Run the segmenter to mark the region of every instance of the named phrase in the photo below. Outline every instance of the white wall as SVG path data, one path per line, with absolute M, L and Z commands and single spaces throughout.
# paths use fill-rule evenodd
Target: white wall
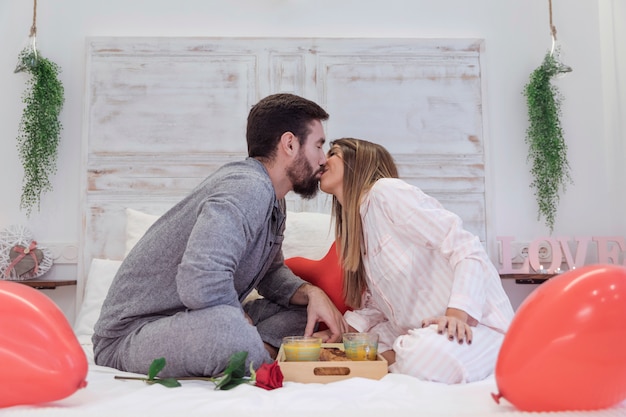
M 0 92 L 0 144 L 0 227 L 18 223 L 28 225 L 39 242 L 78 242 L 80 229 L 79 188 L 83 100 L 85 37 L 90 36 L 269 36 L 292 37 L 464 37 L 485 39 L 486 125 L 488 191 L 490 200 L 490 224 L 494 236 L 514 236 L 519 240 L 529 240 L 549 234 L 543 222 L 537 221 L 535 200 L 529 185 L 531 179 L 526 161 L 527 148 L 525 144 L 526 108 L 522 91 L 530 73 L 536 68 L 551 45 L 548 17 L 548 1 L 456 0 L 317 0 L 176 0 L 75 0 L 39 1 L 37 14 L 38 44 L 41 53 L 62 67 L 62 78 L 66 91 L 66 102 L 62 115 L 63 133 L 53 191 L 44 196 L 40 211 L 27 219 L 19 209 L 22 173 L 15 144 L 22 107 L 21 98 L 26 79 L 24 74 L 13 74 L 18 54 L 27 41 L 32 18 L 32 2 L 24 0 L 0 0 Z M 564 61 L 575 70 L 557 82 L 565 98 L 562 117 L 574 182 L 562 197 L 553 236 L 626 236 L 626 173 L 624 169 L 626 104 L 625 56 L 622 51 L 626 35 L 626 6 L 619 0 L 561 0 L 553 0 L 553 12 Z M 529 290 L 513 288 L 519 298 Z

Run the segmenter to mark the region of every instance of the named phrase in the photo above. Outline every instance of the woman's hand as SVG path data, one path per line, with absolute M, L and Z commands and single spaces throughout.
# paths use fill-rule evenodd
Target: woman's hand
M 475 326 L 478 324 L 477 320 L 470 316 L 462 310 L 452 308 L 448 308 L 444 316 L 427 318 L 422 321 L 422 327 L 426 327 L 433 324 L 436 324 L 438 333 L 442 334 L 446 334 L 450 341 L 452 341 L 456 338 L 460 344 L 466 342 L 471 345 L 473 336 L 471 326 Z

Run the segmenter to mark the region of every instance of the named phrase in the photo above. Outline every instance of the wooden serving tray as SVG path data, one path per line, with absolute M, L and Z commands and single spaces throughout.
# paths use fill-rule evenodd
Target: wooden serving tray
M 379 354 L 376 361 L 321 361 L 299 362 L 287 362 L 285 356 L 283 346 L 281 345 L 276 359 L 278 362 L 284 377 L 285 381 L 301 382 L 306 383 L 325 383 L 332 382 L 354 377 L 360 377 L 379 380 L 388 373 L 388 362 Z M 323 343 L 322 348 L 337 348 L 344 350 L 344 343 Z

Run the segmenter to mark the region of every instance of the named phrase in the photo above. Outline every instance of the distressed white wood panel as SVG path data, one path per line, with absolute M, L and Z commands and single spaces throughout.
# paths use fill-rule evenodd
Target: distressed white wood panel
M 482 121 L 481 42 L 470 42 L 453 46 L 443 41 L 437 45 L 427 42 L 415 44 L 401 42 L 385 44 L 378 41 L 369 48 L 346 49 L 341 53 L 321 49 L 317 55 L 318 93 L 331 116 L 327 130 L 330 137 L 352 136 L 383 144 L 395 157 L 402 177 L 438 199 L 449 209 L 459 214 L 469 230 L 478 235 L 483 242 L 487 241 L 483 126 Z
M 126 152 L 132 153 L 153 152 L 168 152 L 174 148 L 179 152 L 246 152 L 245 141 L 241 140 L 245 133 L 245 118 L 237 116 L 247 113 L 256 100 L 257 67 L 256 57 L 243 51 L 239 54 L 208 55 L 167 43 L 158 43 L 148 52 L 131 47 L 123 48 L 121 44 L 113 48 L 96 42 L 92 44 L 92 54 L 89 64 L 91 69 L 88 87 L 90 96 L 88 133 L 90 152 L 95 153 Z
M 94 196 L 100 194 L 127 194 L 139 201 L 152 195 L 184 195 L 197 185 L 201 179 L 227 162 L 241 160 L 243 156 L 239 154 L 210 153 L 190 154 L 173 154 L 164 158 L 164 154 L 156 153 L 151 154 L 143 152 L 139 154 L 99 155 L 93 155 L 88 162 L 87 175 L 89 195 Z M 148 194 L 148 196 L 138 196 L 137 193 Z
M 301 54 L 292 55 L 284 54 L 272 54 L 270 58 L 270 76 L 271 84 L 270 91 L 286 92 L 290 92 L 297 95 L 306 96 L 306 66 L 305 57 Z
M 482 154 L 482 119 L 480 113 L 480 74 L 477 65 L 478 53 L 470 59 L 449 60 L 446 56 L 438 57 L 374 56 L 369 58 L 349 56 L 327 58 L 321 56 L 325 95 L 328 110 L 333 116 L 330 125 L 337 121 L 351 120 L 351 124 L 337 127 L 337 134 L 366 138 L 384 144 L 391 153 L 438 154 Z
M 325 126 L 328 140 L 348 135 L 381 143 L 391 151 L 398 163 L 401 177 L 437 198 L 447 207 L 460 215 L 468 228 L 484 241 L 488 240 L 485 198 L 485 180 L 481 66 L 482 41 L 472 39 L 209 38 L 88 38 L 84 122 L 83 235 L 79 263 L 78 306 L 82 298 L 85 274 L 93 257 L 121 259 L 124 249 L 124 209 L 128 207 L 154 214 L 162 213 L 178 201 L 210 173 L 226 162 L 241 159 L 247 154 L 245 139 L 246 118 L 250 108 L 264 96 L 279 92 L 291 92 L 312 99 L 327 109 L 331 116 Z M 288 210 L 329 212 L 331 197 L 321 194 L 314 200 L 304 200 L 290 192 L 286 197 Z

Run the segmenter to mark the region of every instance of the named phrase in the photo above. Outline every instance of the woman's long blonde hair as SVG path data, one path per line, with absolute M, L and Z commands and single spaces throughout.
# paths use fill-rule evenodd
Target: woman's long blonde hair
M 338 148 L 344 164 L 343 191 L 343 206 L 333 195 L 332 213 L 335 218 L 335 234 L 336 244 L 344 275 L 343 286 L 343 293 L 346 304 L 354 309 L 361 306 L 362 295 L 367 287 L 362 259 L 363 230 L 360 214 L 360 205 L 364 196 L 379 178 L 398 178 L 398 171 L 392 156 L 383 146 L 364 140 L 352 138 L 341 138 L 331 142 L 329 146 Z

